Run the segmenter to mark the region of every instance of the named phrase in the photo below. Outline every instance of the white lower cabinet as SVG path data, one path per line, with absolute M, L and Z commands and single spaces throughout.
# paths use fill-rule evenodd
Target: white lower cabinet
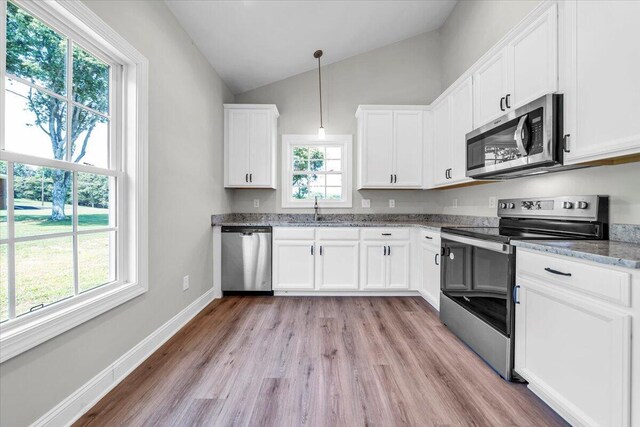
M 318 240 L 316 244 L 317 249 L 316 262 L 315 284 L 318 290 L 358 290 L 359 241 L 336 241 L 328 240 L 322 241 Z
M 409 289 L 410 283 L 410 241 L 362 241 L 361 267 L 361 289 L 366 290 L 383 290 L 387 289 L 404 290 Z
M 610 280 L 603 275 L 608 269 L 587 263 L 568 260 L 564 257 L 542 255 L 519 250 L 516 283 L 515 370 L 528 381 L 530 388 L 572 424 L 588 426 L 621 426 L 638 425 L 638 418 L 631 424 L 631 390 L 632 372 L 640 367 L 640 359 L 636 356 L 636 366 L 631 367 L 632 353 L 631 329 L 633 317 L 637 315 L 637 307 L 625 307 L 593 296 L 610 293 L 613 285 L 619 282 L 621 271 L 612 269 Z M 596 272 L 593 277 L 579 273 L 584 270 Z M 558 270 L 566 275 L 557 275 Z M 636 372 L 635 384 L 639 380 Z
M 315 289 L 314 271 L 315 249 L 315 242 L 311 240 L 273 240 L 273 247 L 272 272 L 273 290 L 311 290 Z
M 421 262 L 420 287 L 419 289 L 424 298 L 437 310 L 439 310 L 440 284 L 440 248 L 430 244 L 422 243 L 420 252 Z

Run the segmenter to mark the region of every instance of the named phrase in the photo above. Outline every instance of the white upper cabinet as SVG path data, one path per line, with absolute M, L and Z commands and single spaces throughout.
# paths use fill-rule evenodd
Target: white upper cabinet
M 562 34 L 561 55 L 561 90 L 565 95 L 565 133 L 568 137 L 564 163 L 572 164 L 625 156 L 640 153 L 640 26 L 637 21 L 640 16 L 640 1 L 580 1 L 560 3 Z
M 358 188 L 421 188 L 423 184 L 423 168 L 422 161 L 424 140 L 423 136 L 424 120 L 424 107 L 390 106 L 360 106 L 356 114 L 358 121 L 358 150 L 359 162 Z
M 434 187 L 461 184 L 472 180 L 466 177 L 466 134 L 473 129 L 473 101 L 472 78 L 468 77 L 448 92 L 447 96 L 432 108 L 433 120 L 433 136 L 431 145 L 432 153 L 430 164 L 432 176 L 432 183 Z
M 276 150 L 278 110 L 275 105 L 245 104 L 224 104 L 224 118 L 225 174 L 225 188 L 276 188 Z
M 506 57 L 507 53 L 505 48 L 491 57 L 478 68 L 473 75 L 475 127 L 478 127 L 506 113 L 505 99 L 508 92 L 508 74 L 507 67 L 508 61 Z
M 555 92 L 558 88 L 558 42 L 557 5 L 551 2 L 543 12 L 537 15 L 534 20 L 514 34 L 505 46 L 486 58 L 478 67 L 473 74 L 474 127 L 479 127 L 504 114 L 546 94 Z

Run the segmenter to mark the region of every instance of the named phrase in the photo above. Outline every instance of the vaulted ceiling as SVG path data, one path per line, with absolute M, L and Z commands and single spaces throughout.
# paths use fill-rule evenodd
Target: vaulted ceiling
M 402 0 L 360 1 L 302 0 L 290 1 L 252 0 L 241 1 L 165 0 L 170 9 L 205 56 L 234 93 L 241 93 L 312 69 L 318 65 L 312 54 L 317 49 L 324 49 L 323 65 L 339 61 L 438 28 L 443 24 L 455 5 L 456 0 L 406 1 Z

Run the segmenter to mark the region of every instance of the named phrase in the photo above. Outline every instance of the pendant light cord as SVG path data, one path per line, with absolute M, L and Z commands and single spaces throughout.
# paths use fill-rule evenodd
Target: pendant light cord
M 319 81 L 319 92 L 320 112 L 320 124 L 322 128 L 323 126 L 323 122 L 322 101 L 322 89 L 321 76 L 321 72 L 320 57 L 318 57 L 318 61 Z

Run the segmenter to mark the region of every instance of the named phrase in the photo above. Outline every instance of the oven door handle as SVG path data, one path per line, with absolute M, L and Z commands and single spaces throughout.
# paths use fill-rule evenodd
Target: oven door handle
M 527 148 L 524 146 L 523 131 L 525 134 L 524 138 L 528 138 L 528 132 L 526 128 L 526 122 L 529 115 L 525 114 L 520 119 L 514 134 L 514 138 L 519 152 L 523 157 L 528 155 Z
M 478 247 L 480 248 L 502 253 L 508 254 L 512 253 L 513 250 L 511 245 L 496 242 L 485 240 L 449 234 L 450 233 L 442 233 L 441 237 L 448 240 L 469 245 L 474 247 Z

